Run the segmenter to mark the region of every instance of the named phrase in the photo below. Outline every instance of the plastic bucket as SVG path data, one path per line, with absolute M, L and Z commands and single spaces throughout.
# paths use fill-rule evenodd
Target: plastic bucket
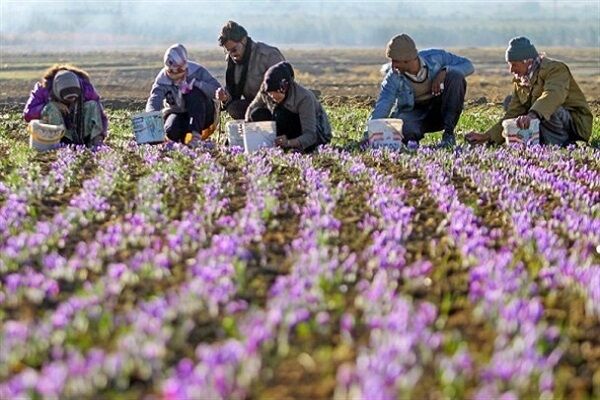
M 507 144 L 513 143 L 515 142 L 527 145 L 534 145 L 540 143 L 539 128 L 539 119 L 530 119 L 529 129 L 522 129 L 517 126 L 516 118 L 502 120 L 503 131 L 502 134 Z
M 57 125 L 45 124 L 38 120 L 31 120 L 27 128 L 30 134 L 30 148 L 33 148 L 39 151 L 46 151 L 51 150 L 57 147 L 65 133 L 65 129 L 64 125 Z
M 246 153 L 250 153 L 258 150 L 261 148 L 273 147 L 276 136 L 276 126 L 274 121 L 262 121 L 260 122 L 249 122 L 243 123 L 242 127 L 244 148 Z
M 146 112 L 137 114 L 131 117 L 135 139 L 138 144 L 151 143 L 159 143 L 165 141 L 165 133 L 162 112 L 158 111 L 154 111 L 150 112 Z
M 226 129 L 228 136 L 229 146 L 235 146 L 244 147 L 244 142 L 242 134 L 243 130 L 244 120 L 234 120 L 226 123 Z
M 375 148 L 385 147 L 394 149 L 398 149 L 402 147 L 402 141 L 403 137 L 402 132 L 403 121 L 400 119 L 387 118 L 385 119 L 374 119 L 368 121 L 368 141 L 369 145 Z

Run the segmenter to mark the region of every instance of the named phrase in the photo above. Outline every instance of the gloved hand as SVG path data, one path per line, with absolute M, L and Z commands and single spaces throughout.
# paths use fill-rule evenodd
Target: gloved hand
M 187 94 L 191 92 L 193 90 L 195 82 L 196 79 L 194 78 L 189 82 L 188 82 L 184 79 L 179 85 L 180 90 L 182 94 Z

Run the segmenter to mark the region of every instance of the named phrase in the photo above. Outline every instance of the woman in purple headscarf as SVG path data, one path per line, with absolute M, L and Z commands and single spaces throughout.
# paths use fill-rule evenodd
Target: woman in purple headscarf
M 65 134 L 61 141 L 68 144 L 84 144 L 90 147 L 102 144 L 107 134 L 108 122 L 106 115 L 100 102 L 100 97 L 91 82 L 88 73 L 74 66 L 55 64 L 45 72 L 42 79 L 36 83 L 24 108 L 23 117 L 28 122 L 35 119 L 39 119 L 48 124 L 65 126 Z

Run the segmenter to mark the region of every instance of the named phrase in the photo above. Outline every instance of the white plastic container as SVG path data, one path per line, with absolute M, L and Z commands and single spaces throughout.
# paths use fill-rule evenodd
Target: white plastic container
M 165 133 L 162 112 L 158 111 L 154 111 L 150 112 L 145 112 L 134 115 L 131 117 L 135 139 L 138 144 L 151 143 L 159 143 L 165 141 Z
M 402 141 L 403 137 L 402 131 L 403 123 L 402 119 L 385 118 L 387 119 L 374 119 L 368 121 L 368 142 L 371 147 L 378 148 L 385 147 L 393 149 L 400 149 L 403 145 Z
M 59 144 L 65 132 L 65 125 L 54 125 L 42 123 L 40 120 L 31 120 L 27 129 L 30 134 L 30 148 L 33 148 L 39 151 L 47 151 L 56 148 Z
M 274 143 L 276 136 L 276 126 L 274 121 L 263 121 L 259 122 L 247 122 L 242 125 L 242 133 L 245 152 L 250 153 L 258 150 L 261 148 L 267 148 L 274 147 Z
M 516 118 L 503 120 L 502 122 L 503 130 L 502 134 L 507 144 L 518 142 L 522 143 L 528 146 L 538 144 L 540 143 L 539 128 L 539 119 L 530 119 L 529 129 L 522 129 L 517 126 Z
M 235 146 L 244 147 L 243 132 L 244 119 L 240 120 L 234 120 L 227 122 L 226 126 L 226 130 L 228 134 L 229 146 Z

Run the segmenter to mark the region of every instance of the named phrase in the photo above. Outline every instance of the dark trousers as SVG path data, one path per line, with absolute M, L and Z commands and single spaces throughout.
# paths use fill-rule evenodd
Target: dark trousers
M 425 133 L 443 130 L 445 134 L 453 135 L 455 128 L 462 113 L 467 84 L 465 78 L 461 73 L 453 71 L 448 71 L 444 83 L 444 89 L 440 95 L 434 97 L 428 102 L 424 104 L 415 104 L 414 110 L 397 115 L 403 120 L 403 128 L 404 142 L 413 141 L 419 141 L 423 138 Z
M 277 106 L 272 114 L 267 108 L 259 108 L 253 111 L 249 117 L 251 122 L 266 121 L 275 121 L 276 125 L 277 136 L 285 135 L 287 139 L 295 139 L 302 135 L 302 128 L 299 114 L 292 112 L 281 106 Z M 316 143 L 315 145 L 311 146 L 303 151 L 307 153 L 314 151 L 317 147 Z
M 245 119 L 245 114 L 248 107 L 251 101 L 244 99 L 237 99 L 239 100 L 234 100 L 227 104 L 226 109 L 227 113 L 235 120 Z
M 183 142 L 185 138 L 186 133 L 194 131 L 200 133 L 214 122 L 214 102 L 206 96 L 200 89 L 195 88 L 190 92 L 183 95 L 185 106 L 187 111 L 183 113 L 173 113 L 166 116 L 165 121 L 165 132 L 170 140 L 178 142 Z

